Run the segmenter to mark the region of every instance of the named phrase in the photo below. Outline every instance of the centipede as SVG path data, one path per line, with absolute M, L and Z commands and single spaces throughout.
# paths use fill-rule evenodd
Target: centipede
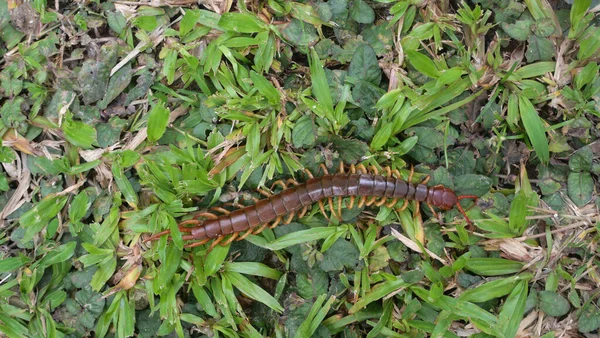
M 379 207 L 383 205 L 392 208 L 402 200 L 403 204 L 395 210 L 401 211 L 407 208 L 409 201 L 416 201 L 418 211 L 418 203 L 425 203 L 436 216 L 435 208 L 445 211 L 457 208 L 469 225 L 473 225 L 459 201 L 463 199 L 470 199 L 477 201 L 478 195 L 457 195 L 453 190 L 442 185 L 428 186 L 429 176 L 417 184 L 411 182 L 414 171 L 412 167 L 407 181 L 403 179 L 399 170 L 384 167 L 381 171 L 374 166 L 366 167 L 362 164 L 345 166 L 341 163 L 337 173 L 330 174 L 324 165 L 319 166 L 325 175 L 316 178 L 307 168 L 305 171 L 309 178 L 306 182 L 300 183 L 293 179 L 275 181 L 271 189 L 280 184 L 283 190 L 277 194 L 261 191 L 267 198 L 262 199 L 249 206 L 238 205 L 236 210 L 230 211 L 222 207 L 214 207 L 210 209 L 219 212 L 220 216 L 210 212 L 199 212 L 191 219 L 180 222 L 178 228 L 184 241 L 192 241 L 184 246 L 190 248 L 206 244 L 212 240 L 209 251 L 219 244 L 225 246 L 235 241 L 240 241 L 252 234 L 256 235 L 268 228 L 273 228 L 281 224 L 289 224 L 295 217 L 302 218 L 316 202 L 322 214 L 329 219 L 325 211 L 325 202 L 329 205 L 331 216 L 341 219 L 343 198 L 350 198 L 346 202 L 347 208 L 352 209 L 355 203 L 359 207 L 375 205 Z M 169 229 L 146 238 L 144 242 L 155 241 L 170 233 Z

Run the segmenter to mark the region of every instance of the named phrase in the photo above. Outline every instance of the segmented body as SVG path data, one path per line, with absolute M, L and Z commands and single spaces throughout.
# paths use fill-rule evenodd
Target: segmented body
M 406 207 L 409 200 L 413 200 L 437 207 L 442 210 L 448 210 L 456 206 L 466 219 L 466 214 L 458 202 L 461 198 L 470 198 L 477 199 L 475 195 L 457 196 L 452 190 L 440 185 L 432 187 L 422 184 L 413 184 L 393 176 L 391 170 L 387 170 L 388 175 L 371 174 L 363 167 L 362 173 L 356 173 L 353 165 L 351 173 L 343 173 L 343 166 L 340 173 L 310 179 L 304 183 L 293 186 L 254 204 L 229 212 L 223 209 L 226 213 L 219 216 L 208 213 L 200 214 L 210 219 L 200 221 L 196 219 L 182 222 L 179 227 L 180 231 L 187 233 L 182 239 L 198 241 L 187 247 L 191 247 L 203 244 L 212 239 L 217 239 L 213 246 L 228 235 L 232 235 L 230 239 L 220 244 L 227 244 L 235 239 L 240 240 L 252 233 L 258 233 L 265 229 L 268 223 L 275 222 L 271 227 L 277 226 L 285 215 L 290 216 L 286 223 L 289 223 L 294 215 L 318 202 L 323 213 L 323 201 L 328 199 L 332 214 L 334 209 L 332 198 L 337 198 L 339 202 L 338 210 L 341 215 L 341 197 L 351 197 L 351 206 L 356 196 L 361 199 L 359 206 L 363 203 L 381 205 L 390 200 L 386 205 L 393 206 L 401 199 L 406 200 L 402 208 Z M 169 232 L 165 231 L 146 239 L 153 240 Z M 191 224 L 196 226 L 190 227 L 183 226 Z M 378 198 L 379 202 L 375 203 Z

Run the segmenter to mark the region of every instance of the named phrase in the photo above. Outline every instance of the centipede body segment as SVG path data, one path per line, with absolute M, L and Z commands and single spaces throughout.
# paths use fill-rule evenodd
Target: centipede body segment
M 457 196 L 452 190 L 441 185 L 430 187 L 423 183 L 413 184 L 400 178 L 399 172 L 385 168 L 386 175 L 381 175 L 377 169 L 373 167 L 370 172 L 363 166 L 350 166 L 349 172 L 344 172 L 344 167 L 340 165 L 340 173 L 329 174 L 323 166 L 326 175 L 316 178 L 309 173 L 310 179 L 302 184 L 292 180 L 287 181 L 294 186 L 288 188 L 286 183 L 282 181 L 275 182 L 285 188 L 282 192 L 261 200 L 252 205 L 243 207 L 231 212 L 222 208 L 218 208 L 223 214 L 219 216 L 209 213 L 199 213 L 205 220 L 193 219 L 179 223 L 179 230 L 184 233 L 183 240 L 195 240 L 186 247 L 199 246 L 215 238 L 211 248 L 220 243 L 224 245 L 236 240 L 241 240 L 251 234 L 256 234 L 262 231 L 271 223 L 270 227 L 274 227 L 283 221 L 286 215 L 285 223 L 289 223 L 297 213 L 301 217 L 312 204 L 317 203 L 325 216 L 323 201 L 327 201 L 333 215 L 336 209 L 332 198 L 338 198 L 337 213 L 339 218 L 341 213 L 341 198 L 350 197 L 349 207 L 352 208 L 356 197 L 360 198 L 358 205 L 383 205 L 394 206 L 401 198 L 405 201 L 401 209 L 405 209 L 409 200 L 424 202 L 430 207 L 435 206 L 442 210 L 449 210 L 456 206 L 470 224 L 468 217 L 458 202 L 463 198 L 478 199 L 475 195 Z M 165 231 L 151 236 L 146 241 L 155 240 L 169 232 Z M 223 241 L 227 235 L 231 235 L 227 240 Z M 184 225 L 195 225 L 188 228 Z

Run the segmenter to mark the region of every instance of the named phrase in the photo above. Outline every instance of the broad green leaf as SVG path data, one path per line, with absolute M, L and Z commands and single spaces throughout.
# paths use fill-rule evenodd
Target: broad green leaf
M 421 73 L 431 78 L 437 79 L 441 74 L 440 72 L 431 59 L 425 55 L 415 51 L 407 51 L 406 53 L 408 60 L 415 69 Z
M 570 20 L 571 26 L 569 32 L 569 37 L 570 39 L 574 38 L 573 34 L 578 30 L 578 25 L 579 27 L 583 21 L 584 23 L 584 16 L 586 12 L 590 6 L 592 2 L 591 0 L 579 0 L 573 2 L 570 13 Z
M 313 118 L 307 115 L 300 117 L 296 122 L 292 131 L 292 140 L 294 147 L 299 148 L 306 146 L 309 147 L 313 145 L 316 139 L 316 126 L 314 125 Z
M 497 276 L 520 272 L 519 271 L 523 268 L 524 264 L 520 262 L 499 258 L 470 258 L 465 265 L 465 269 L 479 275 L 486 276 Z
M 227 278 L 231 283 L 233 285 L 248 297 L 253 299 L 266 305 L 270 308 L 280 313 L 284 311 L 283 307 L 268 293 L 245 277 L 237 272 L 228 271 L 223 273 L 223 277 Z
M 49 267 L 50 266 L 64 261 L 72 257 L 77 243 L 76 241 L 71 241 L 66 244 L 62 245 L 55 249 L 47 253 L 42 259 L 38 261 L 35 265 L 41 268 Z
M 227 262 L 224 266 L 224 271 L 230 271 L 245 274 L 264 277 L 276 280 L 280 278 L 282 274 L 279 270 L 273 269 L 262 263 L 256 262 Z
M 556 317 L 560 317 L 568 313 L 570 307 L 569 302 L 565 298 L 553 291 L 539 291 L 538 295 L 540 303 L 539 304 L 540 309 L 545 313 L 550 316 Z
M 352 2 L 352 6 L 350 10 L 350 14 L 352 18 L 357 22 L 363 24 L 371 24 L 375 18 L 375 14 L 372 8 L 363 0 L 356 0 Z
M 204 265 L 204 270 L 207 276 L 211 276 L 215 274 L 222 266 L 226 258 L 229 251 L 229 247 L 219 246 L 214 247 L 207 256 Z
M 82 122 L 73 120 L 71 116 L 67 116 L 63 122 L 62 127 L 66 139 L 72 144 L 76 146 L 80 147 L 84 149 L 88 149 L 92 148 L 92 143 L 96 142 L 97 133 L 93 126 L 87 124 Z
M 569 168 L 574 172 L 591 171 L 592 167 L 594 154 L 590 147 L 586 146 L 581 148 L 574 153 L 569 158 Z
M 531 142 L 539 158 L 542 163 L 548 163 L 549 158 L 548 141 L 545 134 L 545 129 L 542 120 L 538 115 L 537 111 L 531 102 L 526 98 L 520 95 L 519 100 L 519 108 L 521 119 L 525 128 L 527 135 Z
M 382 123 L 381 127 L 380 128 L 376 133 L 371 143 L 371 149 L 375 151 L 377 151 L 381 149 L 388 141 L 391 138 L 394 125 L 390 123 Z
M 587 304 L 582 310 L 578 319 L 578 328 L 580 332 L 585 333 L 591 332 L 600 328 L 600 310 L 596 309 L 598 308 L 592 304 Z
M 201 14 L 200 11 L 188 9 L 190 10 L 186 10 L 179 27 L 179 32 L 180 36 L 183 36 L 190 32 L 195 26 L 199 19 Z
M 567 188 L 569 196 L 575 205 L 582 207 L 586 205 L 592 198 L 594 191 L 594 182 L 592 177 L 589 172 L 571 172 L 568 177 Z
M 160 139 L 166 130 L 168 123 L 170 111 L 165 107 L 163 103 L 159 103 L 154 105 L 150 111 L 148 117 L 148 126 L 147 131 L 148 135 L 148 139 L 150 142 L 154 142 Z
M 325 238 L 331 235 L 340 229 L 336 227 L 318 227 L 316 228 L 308 229 L 285 235 L 266 245 L 265 248 L 272 250 L 279 250 L 295 245 L 299 244 L 313 241 Z
M 0 273 L 4 273 L 13 271 L 27 264 L 31 261 L 28 257 L 21 255 L 17 256 L 19 257 L 14 257 L 4 258 L 4 259 L 0 261 Z
M 321 62 L 317 53 L 314 49 L 310 49 L 309 61 L 312 84 L 312 92 L 313 96 L 317 98 L 318 101 L 324 108 L 327 114 L 333 114 L 334 110 L 333 103 L 330 90 L 325 73 L 323 65 Z
M 84 191 L 82 191 L 73 199 L 69 207 L 69 217 L 71 222 L 76 222 L 81 220 L 85 215 L 88 211 L 90 206 L 88 194 Z
M 461 294 L 459 298 L 462 300 L 477 303 L 482 303 L 493 299 L 502 297 L 512 292 L 516 285 L 528 280 L 533 276 L 527 273 L 518 276 L 494 280 L 480 285 L 475 288 L 467 290 Z
M 366 44 L 361 44 L 354 53 L 348 69 L 348 75 L 361 80 L 378 85 L 381 80 L 381 69 L 379 66 L 377 56 L 373 48 Z
M 219 27 L 228 31 L 239 33 L 256 33 L 268 30 L 267 24 L 262 21 L 255 15 L 251 13 L 245 13 L 229 12 L 223 14 L 220 19 L 218 23 Z
M 405 288 L 411 285 L 400 278 L 399 279 L 386 281 L 379 284 L 372 288 L 370 293 L 361 298 L 349 309 L 349 313 L 353 314 L 367 306 L 367 305 L 384 297 L 396 291 L 401 288 Z
M 302 322 L 296 333 L 295 337 L 301 338 L 304 337 L 312 337 L 323 320 L 329 311 L 332 305 L 335 300 L 335 296 L 330 296 L 327 302 L 323 305 L 326 295 L 322 293 L 317 299 L 314 303 L 306 317 L 305 321 Z
M 21 216 L 19 220 L 20 225 L 25 229 L 25 234 L 22 239 L 22 242 L 27 242 L 31 240 L 35 234 L 42 230 L 49 222 L 52 219 L 60 212 L 68 200 L 68 196 L 59 196 L 51 195 L 44 198 L 31 209 Z

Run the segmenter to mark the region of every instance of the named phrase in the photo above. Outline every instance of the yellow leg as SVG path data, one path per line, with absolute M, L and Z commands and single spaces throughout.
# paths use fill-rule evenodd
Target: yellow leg
M 261 194 L 267 197 L 271 197 L 272 195 L 271 193 L 266 191 L 262 189 L 258 189 L 257 191 Z
M 398 169 L 394 169 L 392 172 L 392 175 L 396 178 L 400 178 L 402 177 L 401 174 Z
M 372 172 L 376 175 L 379 175 L 379 171 L 376 166 L 372 165 L 371 164 L 370 168 Z
M 386 207 L 391 208 L 400 200 L 397 198 L 395 198 L 390 201 L 390 202 L 386 204 Z
M 271 229 L 275 228 L 282 220 L 282 217 L 278 217 L 269 227 Z
M 194 217 L 196 218 L 200 217 L 204 217 L 208 219 L 214 219 L 218 218 L 217 216 L 211 213 L 207 212 L 202 212 L 198 214 Z
M 227 215 L 231 212 L 230 211 L 221 207 L 211 207 L 210 209 L 215 211 L 223 213 L 225 215 Z
M 352 209 L 354 207 L 355 197 L 356 196 L 352 195 L 349 200 L 346 204 L 348 209 Z
M 345 173 L 345 171 L 344 166 L 342 161 L 340 161 L 339 170 L 338 168 L 339 173 Z
M 375 196 L 373 197 L 369 200 L 366 203 L 367 206 L 371 206 L 376 200 L 378 197 Z
M 408 179 L 408 183 L 412 183 L 412 179 L 414 172 L 414 167 L 415 166 L 411 165 L 411 168 Z
M 382 196 L 381 200 L 378 201 L 373 204 L 377 206 L 378 207 L 379 207 L 383 205 L 387 202 L 387 198 L 383 197 Z
M 229 239 L 221 244 L 223 246 L 225 246 L 230 244 L 238 237 L 239 233 L 234 233 L 228 238 Z
M 288 224 L 291 223 L 291 222 L 293 219 L 295 215 L 295 212 L 292 212 L 284 222 L 284 224 Z
M 361 171 L 362 174 L 367 174 L 369 173 L 365 166 L 362 164 L 358 164 L 356 168 L 356 169 Z
M 243 240 L 251 234 L 252 234 L 253 229 L 248 229 L 244 234 L 237 238 L 237 241 L 239 241 Z
M 321 163 L 319 166 L 320 171 L 322 168 L 324 175 L 328 175 L 329 173 L 327 167 L 326 168 L 325 164 Z
M 224 238 L 225 237 L 219 237 L 214 241 L 212 242 L 208 250 L 206 251 L 208 252 L 212 251 L 213 248 L 221 242 Z
M 337 215 L 335 211 L 334 202 L 333 204 L 333 199 L 334 198 L 330 197 L 328 199 L 328 205 L 329 205 L 332 216 L 336 217 L 339 220 L 341 220 L 341 215 Z
M 409 204 L 408 200 L 404 200 L 404 202 L 402 206 L 398 209 L 396 210 L 399 212 L 405 210 L 408 206 L 408 202 Z
M 366 201 L 367 196 L 362 196 L 358 204 L 358 208 L 362 208 Z
M 273 190 L 276 185 L 280 185 L 284 190 L 287 189 L 287 185 L 286 184 L 283 180 L 279 180 L 275 181 L 272 185 L 270 189 Z
M 307 175 L 310 179 L 314 178 L 314 176 L 311 171 L 306 168 L 304 170 Z
M 387 177 L 392 177 L 392 172 L 389 166 L 387 166 L 383 168 L 383 170 L 385 173 Z
M 425 179 L 420 183 L 423 184 L 427 184 L 429 181 L 431 177 L 429 175 L 425 177 Z
M 325 212 L 324 207 L 323 201 L 321 200 L 317 202 L 319 203 L 318 204 L 321 212 L 325 218 L 329 221 L 329 218 Z
M 339 197 L 337 199 L 338 204 L 337 202 L 337 204 L 338 208 L 337 208 L 340 221 L 341 221 L 342 209 L 342 202 L 343 198 Z
M 251 232 L 256 235 L 263 231 L 267 228 L 268 224 L 269 223 L 266 223 L 264 224 L 259 227 L 255 228 L 255 230 Z
M 211 238 L 207 238 L 201 241 L 192 243 L 185 246 L 185 248 L 191 248 L 199 246 L 205 244 L 209 241 L 211 240 Z
M 349 171 L 352 174 L 356 174 L 356 168 L 353 163 L 352 165 L 351 163 Z
M 302 209 L 301 210 L 299 214 L 298 215 L 299 220 L 300 218 L 304 217 L 304 216 L 306 213 L 308 209 L 308 206 L 306 206 Z
M 295 180 L 291 178 L 287 180 L 287 183 L 292 185 L 294 186 L 298 186 L 300 183 Z

